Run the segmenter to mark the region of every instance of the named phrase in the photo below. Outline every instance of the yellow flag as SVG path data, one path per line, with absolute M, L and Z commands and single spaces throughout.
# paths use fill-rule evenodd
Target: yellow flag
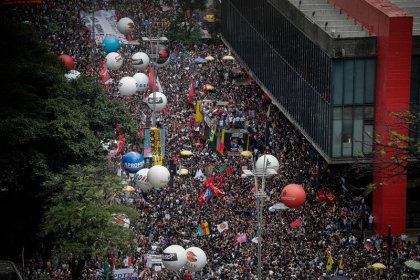
M 334 263 L 334 260 L 330 254 L 328 257 L 328 258 L 326 266 L 326 268 L 328 271 L 332 270 L 332 267 Z
M 334 204 L 333 207 L 332 212 L 335 213 L 336 209 L 336 204 Z
M 196 104 L 196 113 L 195 120 L 198 124 L 198 122 L 202 122 L 203 118 L 203 116 L 201 112 L 201 101 L 197 101 Z
M 342 270 L 344 268 L 343 261 L 341 258 L 338 263 L 338 268 Z

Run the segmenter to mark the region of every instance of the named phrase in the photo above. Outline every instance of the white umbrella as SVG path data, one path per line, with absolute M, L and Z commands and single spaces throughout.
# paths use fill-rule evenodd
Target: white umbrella
M 284 204 L 280 202 L 281 203 L 277 203 L 271 206 L 270 208 L 276 210 L 286 210 L 290 208 L 288 207 Z

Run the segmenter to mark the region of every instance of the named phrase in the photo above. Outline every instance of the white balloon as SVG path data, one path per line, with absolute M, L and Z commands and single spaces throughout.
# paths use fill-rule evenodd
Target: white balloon
M 147 176 L 149 169 L 147 168 L 142 168 L 144 169 L 140 169 L 136 174 L 135 173 L 134 180 L 136 184 L 141 190 L 145 191 L 150 189 L 153 187 L 149 182 L 147 178 Z
M 162 111 L 163 109 L 167 104 L 167 99 L 165 95 L 163 93 L 159 92 L 155 92 L 150 94 L 147 99 L 147 103 L 150 109 L 154 110 L 158 112 Z M 154 96 L 155 93 L 155 99 L 153 98 Z
M 133 77 L 137 82 L 137 87 L 138 91 L 142 92 L 147 90 L 148 86 L 149 79 L 147 75 L 143 73 L 136 73 Z
M 172 271 L 176 271 L 183 267 L 186 264 L 187 260 L 187 255 L 186 251 L 182 246 L 176 245 L 171 245 L 164 250 L 162 256 L 162 262 L 165 267 L 169 270 Z
M 207 263 L 207 257 L 205 253 L 201 248 L 195 247 L 191 247 L 187 249 L 186 248 L 187 262 L 184 267 L 191 272 L 196 272 L 202 270 Z
M 152 167 L 151 167 L 148 172 L 147 174 L 147 178 L 149 182 L 153 187 L 157 188 L 161 188 L 165 186 L 169 183 L 170 179 L 170 174 L 169 170 L 165 167 L 160 165 L 156 165 Z
M 130 18 L 126 17 L 124 17 L 119 20 L 117 24 L 117 28 L 121 33 L 125 35 L 133 31 L 135 27 L 134 23 Z
M 118 88 L 120 92 L 120 94 L 125 95 L 132 95 L 136 93 L 137 89 L 137 84 L 136 80 L 132 77 L 122 77 L 118 84 Z
M 110 52 L 105 58 L 105 63 L 108 69 L 113 70 L 117 70 L 122 66 L 123 62 L 123 58 L 119 53 L 115 52 Z
M 263 155 L 259 157 L 256 163 L 256 167 L 257 171 L 263 172 L 264 171 L 267 169 L 272 169 L 276 171 L 280 170 L 279 169 L 279 164 L 278 159 L 271 155 L 266 154 L 268 155 Z
M 132 65 L 134 69 L 139 70 L 144 70 L 148 67 L 150 60 L 149 56 L 146 53 L 142 52 L 137 52 L 132 55 Z

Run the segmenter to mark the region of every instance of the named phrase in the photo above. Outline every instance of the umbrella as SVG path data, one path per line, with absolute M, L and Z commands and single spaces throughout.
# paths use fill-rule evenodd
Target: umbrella
M 380 263 L 375 263 L 370 266 L 370 267 L 376 270 L 379 269 L 386 269 L 386 266 L 384 264 Z
M 188 175 L 189 172 L 188 169 L 183 169 L 185 168 L 181 169 L 178 171 L 179 176 L 180 175 Z
M 288 207 L 284 204 L 280 202 L 281 203 L 277 203 L 271 206 L 270 208 L 274 209 L 275 210 L 286 210 L 290 208 Z
M 194 62 L 198 64 L 202 64 L 207 63 L 207 60 L 203 58 L 199 57 L 198 56 L 195 60 L 194 58 Z
M 216 59 L 212 56 L 210 55 L 204 58 L 208 61 L 213 61 Z
M 232 61 L 236 59 L 232 56 L 230 55 L 226 55 L 228 56 L 225 56 L 221 59 L 224 60 L 231 60 Z
M 211 85 L 207 84 L 203 86 L 203 89 L 209 91 L 213 91 L 214 89 L 215 88 Z
M 404 265 L 405 263 L 405 267 L 406 266 L 412 269 L 416 270 L 420 270 L 420 262 L 413 260 L 407 260 L 409 261 L 405 261 Z
M 135 190 L 135 188 L 131 186 L 125 186 L 123 189 L 124 192 L 134 192 Z
M 188 150 L 184 150 L 180 152 L 181 157 L 182 156 L 184 156 L 188 157 L 193 155 L 194 154 L 190 151 Z
M 242 156 L 248 158 L 252 156 L 252 152 L 247 150 L 248 151 L 242 151 L 241 154 Z

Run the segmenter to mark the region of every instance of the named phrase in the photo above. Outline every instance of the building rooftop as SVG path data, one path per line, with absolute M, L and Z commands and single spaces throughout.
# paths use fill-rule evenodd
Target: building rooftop
M 291 22 L 331 57 L 335 58 L 352 57 L 374 57 L 377 53 L 377 37 L 371 34 L 360 24 L 337 7 L 331 4 L 326 0 L 269 0 L 270 4 L 279 12 Z
M 390 0 L 391 3 L 413 16 L 413 36 L 420 36 L 420 2 L 417 0 Z
M 297 8 L 303 13 L 304 13 L 307 19 L 317 25 L 333 38 L 360 38 L 371 37 L 368 31 L 364 29 L 362 25 L 358 24 L 354 19 L 348 16 L 345 12 L 324 0 L 290 0 L 288 1 Z

